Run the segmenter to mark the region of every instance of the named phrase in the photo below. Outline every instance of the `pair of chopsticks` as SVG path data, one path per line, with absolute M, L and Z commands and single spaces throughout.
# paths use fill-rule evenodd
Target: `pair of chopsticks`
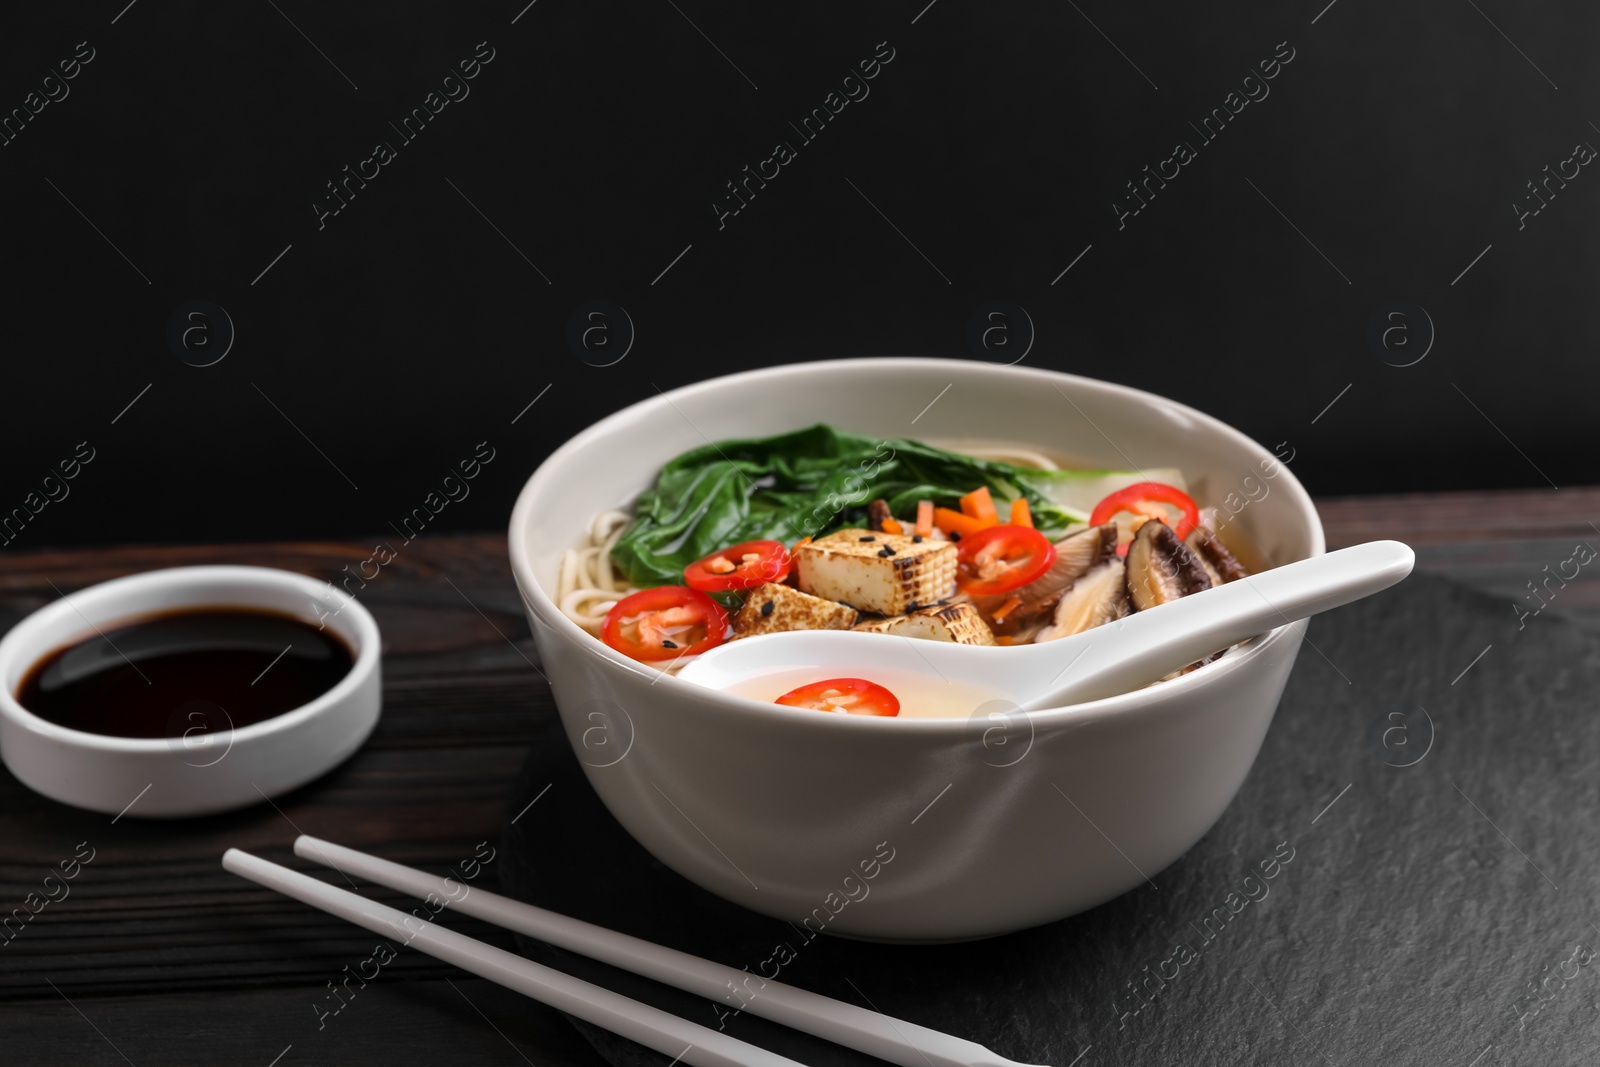
M 415 897 L 439 899 L 463 913 L 675 987 L 755 1014 L 905 1067 L 1024 1067 L 978 1044 L 759 976 L 755 990 L 746 985 L 749 973 L 302 834 L 293 844 L 297 856 Z M 802 1067 L 790 1059 L 377 902 L 234 848 L 222 858 L 224 869 L 383 936 L 398 938 L 420 951 L 696 1067 Z

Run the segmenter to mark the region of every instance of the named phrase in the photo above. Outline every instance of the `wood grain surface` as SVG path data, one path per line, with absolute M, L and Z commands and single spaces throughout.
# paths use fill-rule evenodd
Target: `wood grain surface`
M 193 820 L 149 821 L 77 811 L 37 796 L 0 769 L 0 914 L 20 907 L 49 871 L 87 842 L 95 851 L 62 898 L 43 907 L 10 941 L 0 941 L 0 1007 L 6 1064 L 197 1064 L 428 1063 L 597 1065 L 603 1062 L 555 1012 L 407 950 L 352 996 L 329 989 L 371 954 L 377 938 L 222 872 L 220 854 L 232 845 L 305 870 L 288 848 L 300 831 L 442 873 L 498 844 L 506 786 L 524 759 L 536 726 L 556 713 L 533 650 L 500 533 L 423 538 L 411 544 L 359 593 L 385 634 L 385 713 L 375 733 L 358 755 L 308 787 L 241 812 Z M 1506 599 L 1508 613 L 1543 571 L 1568 558 L 1579 540 L 1600 546 L 1600 488 L 1329 500 L 1319 502 L 1331 547 L 1390 536 L 1416 545 L 1421 566 Z M 330 580 L 371 553 L 363 542 L 138 547 L 0 554 L 0 628 L 61 595 L 108 578 L 164 566 L 227 562 L 277 566 Z M 1600 630 L 1600 580 L 1586 568 L 1544 611 Z M 513 947 L 507 934 L 453 915 L 449 925 L 501 947 Z M 410 909 L 396 894 L 364 888 L 373 897 Z M 492 860 L 478 877 L 491 886 L 497 875 Z M 535 806 L 522 818 L 556 817 Z

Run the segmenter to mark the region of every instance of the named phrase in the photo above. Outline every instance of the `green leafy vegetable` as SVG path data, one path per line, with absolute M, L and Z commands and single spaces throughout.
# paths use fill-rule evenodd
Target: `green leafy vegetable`
M 745 540 L 771 539 L 788 545 L 844 527 L 865 525 L 865 505 L 874 498 L 885 497 L 894 516 L 911 517 L 920 498 L 955 509 L 962 495 L 986 484 L 999 505 L 1025 495 L 1037 528 L 1054 539 L 1070 525 L 1084 523 L 1097 497 L 1084 503 L 1083 487 L 1139 480 L 1141 475 L 1101 471 L 1044 471 L 961 455 L 909 440 L 875 438 L 820 425 L 768 438 L 723 441 L 686 452 L 665 464 L 654 487 L 637 498 L 634 520 L 611 551 L 614 564 L 636 585 L 646 587 L 681 583 L 683 567 L 715 551 Z

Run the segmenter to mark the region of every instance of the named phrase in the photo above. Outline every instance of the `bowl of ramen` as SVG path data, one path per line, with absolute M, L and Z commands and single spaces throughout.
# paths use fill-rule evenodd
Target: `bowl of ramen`
M 1150 881 L 1210 829 L 1237 792 L 1259 749 L 1297 654 L 1305 622 L 1281 626 L 1134 692 L 1067 707 L 1027 712 L 937 674 L 839 678 L 800 655 L 759 683 L 719 692 L 675 676 L 698 655 L 726 642 L 762 636 L 776 656 L 785 632 L 853 628 L 894 640 L 1011 646 L 1059 640 L 1240 577 L 1324 552 L 1323 530 L 1308 494 L 1276 454 L 1209 416 L 1148 392 L 1057 372 L 935 359 L 875 358 L 780 366 L 697 383 L 644 401 L 596 423 L 554 452 L 531 476 L 514 507 L 508 539 L 514 574 L 569 740 L 599 798 L 630 834 L 666 865 L 707 890 L 805 931 L 888 941 L 951 941 L 995 935 L 1067 917 Z

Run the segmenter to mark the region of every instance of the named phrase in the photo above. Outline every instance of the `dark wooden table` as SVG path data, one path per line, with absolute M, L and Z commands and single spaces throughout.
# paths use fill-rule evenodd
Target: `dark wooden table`
M 522 763 L 535 727 L 554 713 L 511 579 L 502 534 L 427 537 L 412 544 L 360 593 L 385 633 L 385 707 L 382 721 L 362 751 L 333 773 L 283 798 L 234 814 L 174 822 L 111 817 L 71 809 L 37 796 L 0 769 L 0 914 L 20 906 L 48 872 L 85 842 L 96 852 L 63 899 L 45 906 L 0 953 L 0 1063 L 26 1065 L 403 1063 L 598 1065 L 603 1062 L 555 1012 L 407 950 L 345 1003 L 329 989 L 370 955 L 377 938 L 222 872 L 220 854 L 233 845 L 307 870 L 288 850 L 301 831 L 442 873 L 496 846 L 506 785 Z M 1417 546 L 1420 566 L 1518 603 L 1530 576 L 1569 557 L 1580 539 L 1600 547 L 1600 488 L 1329 500 L 1320 503 L 1331 546 L 1391 536 Z M 165 566 L 227 562 L 278 566 L 326 579 L 371 555 L 364 541 L 212 546 L 141 547 L 0 554 L 0 628 L 65 592 L 124 574 Z M 1600 631 L 1600 581 L 1587 570 L 1545 610 Z M 510 949 L 508 935 L 454 916 L 452 927 Z M 529 810 L 526 820 L 561 818 L 555 801 Z M 371 895 L 410 908 L 397 895 L 375 890 Z M 479 878 L 496 879 L 492 860 Z

